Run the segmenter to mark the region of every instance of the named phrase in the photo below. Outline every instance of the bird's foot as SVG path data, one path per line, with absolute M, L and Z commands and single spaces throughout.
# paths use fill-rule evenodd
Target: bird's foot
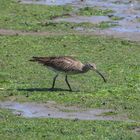
M 69 89 L 70 92 L 72 92 L 72 89 Z
M 49 88 L 49 91 L 53 91 L 56 90 L 52 87 L 53 88 Z

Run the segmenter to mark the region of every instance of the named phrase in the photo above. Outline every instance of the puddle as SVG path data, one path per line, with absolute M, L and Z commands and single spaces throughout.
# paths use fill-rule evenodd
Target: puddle
M 101 22 L 110 21 L 109 17 L 105 16 L 92 16 L 88 17 L 84 16 L 75 16 L 77 15 L 66 18 L 57 18 L 53 20 L 56 22 L 63 22 L 61 21 L 69 22 L 80 23 L 87 22 L 95 24 L 97 24 Z
M 107 120 L 120 121 L 124 120 L 130 121 L 126 116 L 114 115 L 110 116 L 112 115 L 106 116 L 101 114 L 103 114 L 108 113 L 113 111 L 109 109 L 95 109 L 83 108 L 72 106 L 70 107 L 69 105 L 68 107 L 66 106 L 59 105 L 52 101 L 43 104 L 39 103 L 22 103 L 7 101 L 3 102 L 0 102 L 0 108 L 4 108 L 12 110 L 12 112 L 16 115 L 25 117 L 30 118 L 55 118 L 70 119 L 87 120 Z
M 114 16 L 121 17 L 122 19 L 117 21 L 117 24 L 120 26 L 114 27 L 110 27 L 107 32 L 105 29 L 104 33 L 104 34 L 108 35 L 108 33 L 113 35 L 114 37 L 117 34 L 118 37 L 120 33 L 124 34 L 119 37 L 124 38 L 128 38 L 124 36 L 126 35 L 126 33 L 128 37 L 129 35 L 128 39 L 133 40 L 133 38 L 135 42 L 135 40 L 134 36 L 139 35 L 140 35 L 140 21 L 139 23 L 137 19 L 140 18 L 140 1 L 138 0 L 131 0 L 133 1 L 127 0 L 124 1 L 120 0 L 21 0 L 22 3 L 30 3 L 37 4 L 56 5 L 71 5 L 76 8 L 76 11 L 78 8 L 91 7 L 98 7 L 101 9 L 111 9 L 115 12 L 110 15 L 106 16 L 93 16 L 89 17 L 83 16 L 76 16 L 76 15 L 66 18 L 58 18 L 54 19 L 55 21 L 60 22 L 62 21 L 79 23 L 84 22 L 88 22 L 97 24 L 98 23 L 105 21 L 114 21 L 108 17 Z M 137 39 L 140 41 L 140 38 Z M 85 30 L 84 30 L 85 32 L 87 31 Z M 94 31 L 95 33 L 95 28 Z
M 35 4 L 48 5 L 63 5 L 70 4 L 76 1 L 77 0 L 20 0 L 23 2 L 21 3 L 31 4 Z
M 134 127 L 132 131 L 136 134 L 139 134 L 140 136 L 140 127 L 136 127 L 135 129 Z
M 127 32 L 116 31 L 111 28 L 110 29 L 106 29 L 102 30 L 93 28 L 94 29 L 90 29 L 81 27 L 76 27 L 75 30 L 80 32 L 81 34 L 94 35 L 110 36 L 111 37 L 119 38 L 127 40 L 140 42 L 140 32 L 129 32 L 131 31 Z

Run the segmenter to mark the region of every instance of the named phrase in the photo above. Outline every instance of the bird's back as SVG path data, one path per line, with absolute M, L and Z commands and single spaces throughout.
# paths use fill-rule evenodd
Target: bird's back
M 57 57 L 32 57 L 34 58 L 30 61 L 36 61 L 44 65 L 45 66 L 49 67 L 55 70 L 56 71 L 64 72 L 69 74 L 73 74 L 80 73 L 82 70 L 83 64 L 79 61 L 73 58 L 74 57 L 66 56 L 61 56 Z

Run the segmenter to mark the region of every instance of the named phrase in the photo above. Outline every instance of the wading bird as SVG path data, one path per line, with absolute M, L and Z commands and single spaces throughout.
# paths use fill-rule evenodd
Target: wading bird
M 84 64 L 77 60 L 72 57 L 68 56 L 59 56 L 57 57 L 31 57 L 33 58 L 29 61 L 37 62 L 40 63 L 56 72 L 56 74 L 54 78 L 53 79 L 52 90 L 54 89 L 56 78 L 58 77 L 59 73 L 61 73 L 65 74 L 65 80 L 68 86 L 70 91 L 72 91 L 72 89 L 68 81 L 67 76 L 68 75 L 76 74 L 80 74 L 88 72 L 90 70 L 92 70 L 99 74 L 103 79 L 105 83 L 106 81 L 106 80 L 102 74 L 96 69 L 96 65 L 93 63 L 88 63 Z

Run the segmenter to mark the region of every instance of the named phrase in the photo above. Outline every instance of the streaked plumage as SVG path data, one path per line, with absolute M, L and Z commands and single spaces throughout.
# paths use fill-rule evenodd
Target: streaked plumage
M 84 64 L 77 60 L 72 57 L 68 56 L 61 56 L 57 57 L 34 57 L 29 61 L 36 61 L 51 69 L 57 73 L 53 80 L 52 90 L 54 87 L 56 78 L 57 78 L 59 73 L 64 73 L 66 75 L 65 80 L 71 92 L 72 90 L 69 83 L 67 79 L 67 75 L 73 74 L 77 74 L 84 73 L 92 69 L 93 70 L 99 74 L 103 79 L 106 82 L 105 78 L 103 76 L 100 72 L 96 70 L 96 66 L 93 62 L 93 64 L 89 64 L 89 63 Z

